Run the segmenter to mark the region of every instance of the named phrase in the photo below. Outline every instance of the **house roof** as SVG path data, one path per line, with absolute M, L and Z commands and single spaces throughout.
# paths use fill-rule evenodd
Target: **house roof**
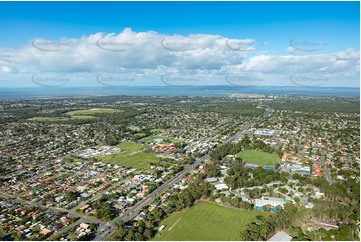
M 292 237 L 286 233 L 282 231 L 280 231 L 278 232 L 269 239 L 268 241 L 292 241 L 290 240 L 294 237 Z
M 218 180 L 218 178 L 206 178 L 205 181 L 209 183 L 217 182 Z

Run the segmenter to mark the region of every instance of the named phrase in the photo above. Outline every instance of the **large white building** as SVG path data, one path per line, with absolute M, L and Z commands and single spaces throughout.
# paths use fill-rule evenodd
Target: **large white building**
M 277 211 L 274 209 L 278 206 L 280 206 L 282 209 L 284 206 L 285 200 L 282 198 L 270 197 L 266 196 L 262 196 L 261 199 L 255 199 L 255 209 L 258 210 L 263 210 L 263 206 L 270 205 L 273 209 L 270 210 L 272 211 Z
M 226 184 L 222 183 L 220 184 L 216 184 L 215 187 L 217 190 L 228 189 L 229 188 Z

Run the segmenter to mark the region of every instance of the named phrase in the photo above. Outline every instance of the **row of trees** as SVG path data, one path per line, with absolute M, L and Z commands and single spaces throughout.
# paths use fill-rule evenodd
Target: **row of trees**
M 228 155 L 234 155 L 238 154 L 241 150 L 241 143 L 233 144 L 235 143 L 229 143 L 221 145 L 220 145 L 216 148 L 213 151 L 210 156 L 211 160 L 215 161 L 219 161 L 221 160 Z
M 273 170 L 266 170 L 262 167 L 258 167 L 254 169 L 245 166 L 237 164 L 238 165 L 233 165 L 229 167 L 228 171 L 228 175 L 224 180 L 227 185 L 234 189 L 245 187 L 262 186 L 274 181 L 278 181 L 287 182 L 287 174 L 271 171 Z
M 287 99 L 287 101 L 281 99 L 273 102 L 269 103 L 269 106 L 275 109 L 282 110 L 302 111 L 307 112 L 312 112 L 312 114 L 323 113 L 327 112 L 328 113 L 336 112 L 347 113 L 360 113 L 360 104 L 359 100 L 355 99 L 347 98 L 338 98 L 335 100 L 323 100 L 315 98 L 305 100 L 295 99 Z
M 269 153 L 277 153 L 280 157 L 282 154 L 281 155 L 281 150 L 280 148 L 276 149 L 269 145 L 265 144 L 262 140 L 256 139 L 255 139 L 252 141 L 246 133 L 243 137 L 242 141 L 240 142 L 242 149 L 247 149 L 245 150 L 253 149 L 258 150 Z
M 136 227 L 127 225 L 122 221 L 116 222 L 117 230 L 114 240 L 124 241 L 122 240 L 131 241 L 142 241 L 151 239 L 155 234 L 154 225 L 151 221 L 148 221 L 140 220 L 137 225 Z
M 249 202 L 242 201 L 237 197 L 232 194 L 230 194 L 234 196 L 225 197 L 227 196 L 221 196 L 220 199 L 223 204 L 238 208 L 246 210 L 252 210 L 253 208 L 253 204 L 247 203 Z
M 282 153 L 280 148 L 276 149 L 271 146 L 266 144 L 261 140 L 257 139 L 251 140 L 247 134 L 245 134 L 241 142 L 237 143 L 238 144 L 230 143 L 220 145 L 215 149 L 213 151 L 210 156 L 211 160 L 214 161 L 220 161 L 228 155 L 235 155 L 242 151 L 243 150 L 253 149 L 258 150 L 269 153 L 276 153 L 281 157 Z
M 209 197 L 213 188 L 213 186 L 208 183 L 204 182 L 203 179 L 197 181 L 190 184 L 188 188 L 177 194 L 170 197 L 167 204 L 166 210 L 165 210 L 167 214 L 169 214 L 176 211 L 179 211 L 185 208 L 193 206 L 195 202 L 196 201 L 201 198 L 205 198 Z
M 107 203 L 108 199 L 105 194 L 101 198 L 91 203 L 91 207 L 96 210 L 95 214 L 95 218 L 96 217 L 99 219 L 108 220 L 106 221 L 113 219 L 114 217 L 114 213 L 112 213 L 112 211 L 111 206 Z
M 204 165 L 204 168 L 206 172 L 207 176 L 212 177 L 219 177 L 221 174 L 220 169 L 218 164 L 212 163 L 208 163 Z

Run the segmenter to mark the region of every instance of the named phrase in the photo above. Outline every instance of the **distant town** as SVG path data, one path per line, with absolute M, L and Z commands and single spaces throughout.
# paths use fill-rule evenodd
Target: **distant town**
M 65 241 L 88 240 L 341 240 L 359 240 L 360 205 L 360 97 L 303 96 L 298 95 L 232 94 L 224 97 L 174 97 L 114 96 L 73 98 L 9 99 L 0 100 L 0 239 L 5 240 L 52 240 Z

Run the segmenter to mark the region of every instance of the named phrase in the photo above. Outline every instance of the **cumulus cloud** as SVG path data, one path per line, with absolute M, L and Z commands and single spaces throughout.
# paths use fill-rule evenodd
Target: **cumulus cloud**
M 241 65 L 241 69 L 248 70 L 258 71 L 266 73 L 276 73 L 299 72 L 303 72 L 305 73 L 325 71 L 334 72 L 340 72 L 353 70 L 359 72 L 359 53 L 352 50 L 348 50 L 344 52 L 340 52 L 333 54 L 320 54 L 304 55 L 300 56 L 294 55 L 277 56 L 273 55 L 260 55 L 252 57 L 246 62 Z
M 19 69 L 26 73 L 48 72 L 55 73 L 116 73 L 127 74 L 140 78 L 152 77 L 154 80 L 165 74 L 188 75 L 195 75 L 210 79 L 214 78 L 218 80 L 218 84 L 226 84 L 223 77 L 230 74 L 234 75 L 248 73 L 266 80 L 265 85 L 278 85 L 281 77 L 286 80 L 291 74 L 320 74 L 324 73 L 340 78 L 353 78 L 354 83 L 358 82 L 359 72 L 359 53 L 350 49 L 336 53 L 328 54 L 319 54 L 315 52 L 304 55 L 295 55 L 292 47 L 288 47 L 289 55 L 270 55 L 263 49 L 259 52 L 260 43 L 253 39 L 229 39 L 223 36 L 206 34 L 193 34 L 186 36 L 161 34 L 153 31 L 143 32 L 135 32 L 127 28 L 118 34 L 97 33 L 79 38 L 63 38 L 57 41 L 34 39 L 27 45 L 12 49 L 0 49 L 0 74 L 6 74 L 17 73 Z
M 18 69 L 16 68 L 14 64 L 3 61 L 0 60 L 0 73 L 3 74 L 11 74 L 18 73 Z
M 245 57 L 245 54 L 239 51 L 234 51 L 225 45 L 226 38 L 216 35 L 197 34 L 186 36 L 174 35 L 170 36 L 159 34 L 153 31 L 136 33 L 129 29 L 126 29 L 119 34 L 108 34 L 98 33 L 88 36 L 84 36 L 78 39 L 63 39 L 58 42 L 39 39 L 32 40 L 30 45 L 18 49 L 2 51 L 3 55 L 12 61 L 22 65 L 34 65 L 41 71 L 64 71 L 62 72 L 112 70 L 116 71 L 120 68 L 156 68 L 160 66 L 170 66 L 182 69 L 216 69 L 221 67 L 226 62 L 230 64 L 240 64 Z

